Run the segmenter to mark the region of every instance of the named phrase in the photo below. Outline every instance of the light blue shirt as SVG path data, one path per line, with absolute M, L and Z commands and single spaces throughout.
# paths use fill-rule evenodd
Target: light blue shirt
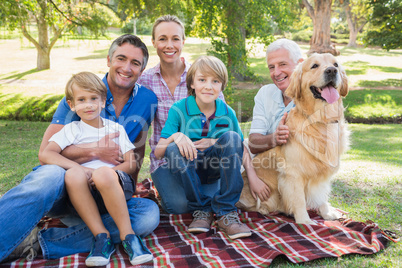
M 220 136 L 228 131 L 234 131 L 238 133 L 243 141 L 243 136 L 235 113 L 233 109 L 220 99 L 215 99 L 216 107 L 216 112 L 208 119 L 199 109 L 194 96 L 190 96 L 173 104 L 169 111 L 168 118 L 162 131 L 161 136 L 163 138 L 169 138 L 173 133 L 180 132 L 188 136 L 193 142 L 205 138 L 209 138 L 218 139 Z
M 282 117 L 285 112 L 289 113 L 289 111 L 295 106 L 292 100 L 286 107 L 285 107 L 281 90 L 273 84 L 269 84 L 264 86 L 259 90 L 254 99 L 255 105 L 253 111 L 253 117 L 250 130 L 250 134 L 256 133 L 266 135 L 274 133 Z

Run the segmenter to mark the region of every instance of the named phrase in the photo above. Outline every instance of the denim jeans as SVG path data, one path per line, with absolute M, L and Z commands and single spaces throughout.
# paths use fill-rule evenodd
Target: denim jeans
M 230 131 L 222 135 L 214 145 L 203 151 L 199 151 L 196 160 L 192 161 L 188 160 L 182 156 L 176 144 L 172 143 L 168 146 L 165 155 L 168 166 L 173 174 L 179 179 L 184 190 L 187 201 L 188 211 L 191 212 L 198 210 L 213 212 L 219 217 L 236 210 L 235 205 L 239 199 L 243 186 L 243 180 L 240 171 L 242 162 L 243 150 L 242 140 L 236 132 Z M 201 185 L 216 182 L 218 179 L 219 189 L 213 196 L 206 195 Z
M 164 210 L 168 213 L 175 214 L 181 214 L 190 212 L 188 208 L 188 202 L 182 182 L 180 176 L 171 172 L 170 168 L 166 165 L 162 165 L 154 171 L 151 175 L 154 184 L 161 198 L 161 205 Z M 206 196 L 213 197 L 219 189 L 219 179 L 213 183 L 209 184 L 201 184 L 201 190 Z
M 67 202 L 67 195 L 64 184 L 64 178 L 65 170 L 55 165 L 44 165 L 36 168 L 24 178 L 20 184 L 9 191 L 0 199 L 0 262 L 4 259 L 19 245 L 38 223 L 43 216 L 48 215 L 54 217 L 61 217 L 71 214 Z M 77 225 L 67 228 L 52 228 L 41 230 L 38 236 L 44 258 L 59 258 L 68 255 L 83 252 L 89 252 L 91 248 L 93 240 L 93 235 L 85 224 L 79 219 Z M 157 206 L 152 200 L 133 198 L 127 202 L 128 207 L 133 229 L 138 235 L 145 236 L 153 231 L 159 223 L 159 210 Z M 113 242 L 118 243 L 120 242 L 118 230 L 109 214 L 103 214 L 102 218 L 106 228 L 110 231 Z

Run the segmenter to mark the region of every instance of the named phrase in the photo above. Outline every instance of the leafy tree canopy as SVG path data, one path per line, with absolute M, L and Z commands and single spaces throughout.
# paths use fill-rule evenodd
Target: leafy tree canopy
M 370 4 L 373 8 L 373 12 L 370 19 L 370 24 L 375 27 L 370 27 L 370 30 L 366 34 L 364 40 L 366 45 L 375 45 L 380 46 L 384 49 L 388 50 L 402 47 L 402 1 L 398 0 L 370 0 Z

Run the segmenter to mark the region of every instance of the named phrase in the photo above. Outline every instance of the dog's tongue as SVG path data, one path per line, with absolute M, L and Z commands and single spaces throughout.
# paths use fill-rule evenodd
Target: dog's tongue
M 339 98 L 340 97 L 338 92 L 334 87 L 330 86 L 325 86 L 327 87 L 322 88 L 321 96 L 330 104 L 331 104 L 338 100 Z

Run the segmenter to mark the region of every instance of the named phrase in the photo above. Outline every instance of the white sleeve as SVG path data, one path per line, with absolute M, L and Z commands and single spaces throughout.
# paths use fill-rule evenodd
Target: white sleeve
M 61 130 L 53 135 L 49 140 L 50 143 L 51 141 L 55 142 L 60 146 L 61 150 L 63 150 L 68 146 L 73 145 L 78 135 L 77 131 L 78 129 L 75 124 L 71 123 L 65 125 Z
M 130 141 L 128 136 L 123 126 L 119 125 L 119 134 L 120 132 L 119 139 L 119 143 L 120 149 L 123 155 L 130 150 L 136 149 L 135 148 L 135 147 L 131 141 Z
M 262 87 L 258 92 L 255 97 L 254 100 L 255 104 L 253 110 L 253 117 L 251 125 L 249 134 L 257 133 L 259 134 L 266 135 L 271 126 L 272 122 L 266 118 L 268 118 L 271 116 L 266 114 L 267 112 L 265 105 L 267 105 L 267 99 L 268 97 L 266 93 L 267 91 L 265 87 Z

